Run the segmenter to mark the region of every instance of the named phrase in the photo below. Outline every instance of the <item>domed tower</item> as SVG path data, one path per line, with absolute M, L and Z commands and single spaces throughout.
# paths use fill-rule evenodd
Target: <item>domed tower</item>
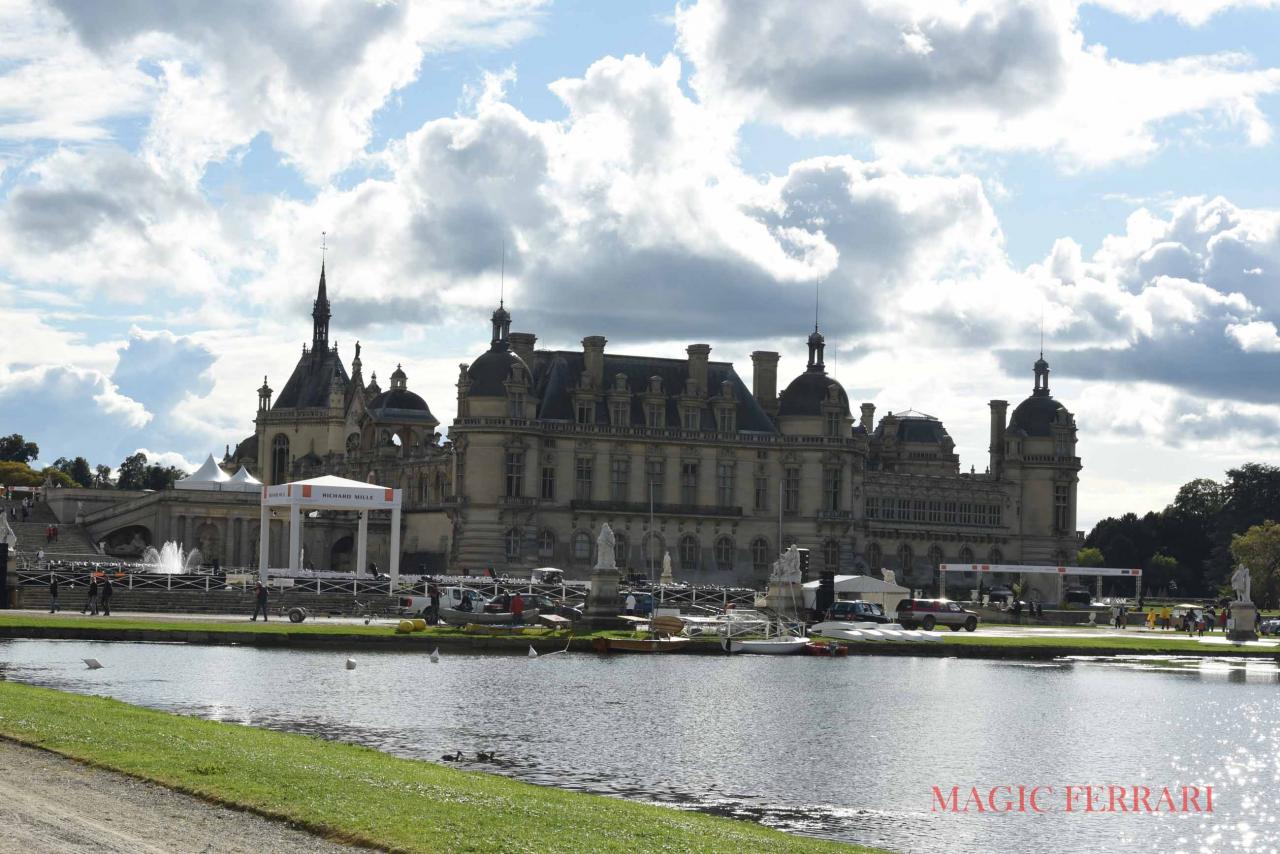
M 490 348 L 468 366 L 459 382 L 459 413 L 474 417 L 479 416 L 525 418 L 532 417 L 532 403 L 529 398 L 530 375 L 528 365 L 511 348 L 509 340 L 511 316 L 501 303 L 491 317 L 492 335 Z
M 851 434 L 852 421 L 847 394 L 839 382 L 826 374 L 823 358 L 826 341 L 816 325 L 808 340 L 808 364 L 806 370 L 792 381 L 782 393 L 778 405 L 778 422 L 781 433 L 793 435 L 810 435 L 848 438 Z
M 383 448 L 396 445 L 393 437 L 399 437 L 400 453 L 405 453 L 430 442 L 438 423 L 424 399 L 407 388 L 407 375 L 398 364 L 390 379 L 390 389 L 375 396 L 366 405 L 367 419 L 362 429 L 362 445 L 367 448 Z
M 1082 467 L 1076 452 L 1076 423 L 1071 413 L 1050 395 L 1049 366 L 1042 353 L 1034 364 L 1034 384 L 1032 394 L 1014 409 L 1003 436 L 1003 475 L 1019 485 L 1019 525 L 1023 538 L 1022 562 L 1061 565 L 1073 558 L 1077 547 L 1075 536 L 1078 474 Z

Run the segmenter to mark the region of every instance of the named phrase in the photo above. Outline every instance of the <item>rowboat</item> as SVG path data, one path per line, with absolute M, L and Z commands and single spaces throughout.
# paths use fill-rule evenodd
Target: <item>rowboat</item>
M 685 648 L 693 641 L 688 637 L 630 638 L 598 637 L 593 639 L 593 648 L 599 653 L 623 652 L 660 653 L 677 652 Z
M 497 625 L 502 624 L 513 625 L 513 617 L 511 613 L 497 613 L 478 611 L 462 611 L 447 607 L 441 606 L 439 611 L 440 619 L 451 625 L 460 626 L 471 624 Z M 523 611 L 522 622 L 529 623 L 538 618 L 539 612 L 536 608 Z
M 774 655 L 793 654 L 803 651 L 808 642 L 808 638 L 787 636 L 764 639 L 741 639 L 725 637 L 721 637 L 721 646 L 727 653 L 764 654 Z

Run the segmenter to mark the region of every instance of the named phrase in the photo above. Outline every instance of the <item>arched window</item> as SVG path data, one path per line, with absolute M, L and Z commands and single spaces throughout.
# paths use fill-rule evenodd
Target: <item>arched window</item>
M 556 544 L 556 538 L 554 532 L 548 529 L 544 529 L 539 533 L 538 542 L 538 558 L 546 560 L 553 558 Z
M 900 572 L 903 576 L 910 571 L 914 560 L 914 555 L 910 545 L 904 543 L 899 546 L 897 551 L 898 567 Z
M 288 478 L 290 456 L 289 439 L 285 434 L 277 434 L 272 441 L 271 460 L 271 484 L 276 485 L 287 482 Z
M 574 533 L 572 541 L 573 551 L 573 558 L 576 563 L 584 564 L 590 562 L 592 547 L 592 543 L 590 535 L 584 531 L 578 531 Z
M 682 568 L 689 570 L 698 570 L 700 561 L 700 547 L 696 536 L 687 533 L 679 540 L 679 557 Z
M 928 558 L 931 568 L 936 569 L 944 560 L 943 550 L 936 544 L 931 546 L 928 552 Z
M 837 540 L 831 538 L 824 541 L 822 548 L 822 553 L 824 568 L 828 571 L 833 571 L 838 570 L 840 554 L 840 546 Z
M 520 559 L 521 547 L 521 533 L 518 528 L 514 527 L 507 530 L 504 536 L 506 557 L 508 561 L 516 561 Z
M 869 568 L 873 571 L 877 571 L 883 568 L 883 557 L 881 545 L 877 542 L 873 542 L 868 545 L 866 553 L 866 558 Z
M 642 539 L 642 559 L 646 569 L 650 567 L 660 568 L 665 548 L 663 537 L 655 531 L 648 531 Z
M 959 555 L 959 562 L 962 564 L 966 564 L 971 566 L 975 564 L 973 551 L 970 547 L 966 546 L 961 548 Z
M 629 549 L 630 545 L 626 534 L 619 531 L 615 531 L 615 557 L 616 563 L 619 569 L 625 569 L 629 568 Z
M 1002 551 L 996 547 L 992 547 L 989 552 L 988 563 L 995 565 L 1002 564 L 1004 563 L 1004 559 Z
M 714 557 L 717 569 L 724 572 L 732 571 L 734 560 L 734 544 L 732 539 L 727 536 L 722 536 L 716 540 L 714 547 Z
M 752 565 L 753 573 L 758 576 L 767 573 L 774 557 L 771 552 L 768 540 L 763 537 L 758 537 L 751 543 Z

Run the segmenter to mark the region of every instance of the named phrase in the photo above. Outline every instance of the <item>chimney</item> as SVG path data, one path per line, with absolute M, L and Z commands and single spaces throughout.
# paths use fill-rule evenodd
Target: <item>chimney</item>
M 591 381 L 593 388 L 597 390 L 603 390 L 604 370 L 604 349 L 607 342 L 606 338 L 602 336 L 589 336 L 582 339 L 584 351 L 585 370 Z
M 513 332 L 508 335 L 508 343 L 512 352 L 520 358 L 528 365 L 532 357 L 537 338 L 535 334 L 519 332 Z
M 708 391 L 708 361 L 711 348 L 708 344 L 692 344 L 687 347 L 686 351 L 688 355 L 688 378 L 694 381 L 698 395 L 706 395 Z
M 860 426 L 869 434 L 873 432 L 874 426 L 874 421 L 875 407 L 874 403 L 863 403 L 861 406 Z
M 990 445 L 989 449 L 990 461 L 989 467 L 992 476 L 998 478 L 1002 476 L 1005 451 L 1005 435 L 1007 419 L 1006 417 L 1008 402 L 1003 400 L 991 400 L 989 403 L 991 415 L 990 426 Z
M 779 357 L 778 352 L 764 351 L 756 351 L 751 353 L 751 359 L 753 363 L 753 379 L 752 388 L 754 397 L 768 413 L 772 414 L 776 412 L 777 406 L 777 368 Z

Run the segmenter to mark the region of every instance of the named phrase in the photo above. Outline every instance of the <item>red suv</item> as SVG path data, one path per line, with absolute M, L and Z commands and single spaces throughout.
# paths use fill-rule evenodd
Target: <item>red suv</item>
M 957 632 L 962 628 L 970 632 L 976 631 L 979 617 L 975 612 L 964 609 L 958 603 L 943 599 L 904 599 L 897 604 L 897 620 L 905 629 L 912 629 L 918 626 L 930 632 L 937 625 L 944 625 Z

